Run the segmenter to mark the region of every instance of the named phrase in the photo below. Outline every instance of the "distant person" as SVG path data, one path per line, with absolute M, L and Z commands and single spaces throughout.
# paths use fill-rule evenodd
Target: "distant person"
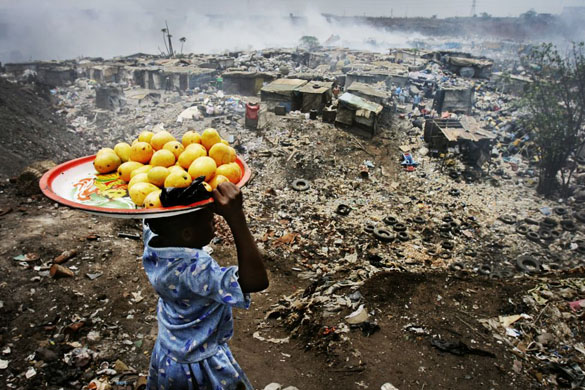
M 248 308 L 250 304 L 249 293 L 266 289 L 269 283 L 262 259 L 247 225 L 243 209 L 242 195 L 238 187 L 231 183 L 222 183 L 213 193 L 214 202 L 212 206 L 191 213 L 170 217 L 145 220 L 143 265 L 149 280 L 160 297 L 158 303 L 158 335 L 151 357 L 147 386 L 147 390 L 200 389 L 254 389 L 233 356 L 227 344 L 233 334 L 232 307 Z M 210 242 L 214 235 L 214 212 L 224 217 L 232 232 L 237 250 L 238 266 L 222 267 L 202 248 Z
M 414 110 L 419 107 L 420 103 L 421 103 L 421 99 L 420 94 L 416 94 L 413 99 L 413 103 L 412 108 Z

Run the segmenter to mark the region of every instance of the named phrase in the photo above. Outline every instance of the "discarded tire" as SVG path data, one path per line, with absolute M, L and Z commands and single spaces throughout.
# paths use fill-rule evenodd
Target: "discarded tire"
M 538 221 L 535 220 L 531 218 L 527 217 L 524 220 L 525 223 L 531 225 L 538 225 Z
M 306 191 L 310 188 L 310 184 L 307 180 L 303 179 L 298 179 L 294 180 L 291 186 L 294 190 L 299 191 Z
M 557 214 L 563 216 L 567 214 L 568 214 L 568 209 L 564 207 L 557 207 L 552 210 Z
M 402 223 L 395 223 L 393 227 L 394 231 L 401 232 L 403 232 L 407 230 L 406 225 L 405 225 Z
M 397 223 L 397 219 L 394 217 L 388 216 L 384 218 L 383 221 L 386 225 L 393 225 Z
M 516 219 L 514 216 L 508 215 L 504 215 L 499 217 L 500 221 L 501 221 L 506 224 L 511 224 L 509 225 L 516 223 Z
M 441 252 L 439 256 L 443 259 L 450 259 L 452 257 L 452 253 L 449 251 L 445 251 Z
M 550 231 L 550 232 L 553 239 L 557 239 L 561 236 L 561 232 L 557 230 L 554 230 Z
M 439 226 L 439 231 L 444 232 L 449 232 L 451 230 L 451 226 L 448 224 L 446 223 Z
M 529 229 L 527 225 L 517 225 L 516 230 L 517 233 L 524 235 L 528 233 Z
M 443 249 L 451 250 L 455 247 L 454 246 L 453 242 L 449 241 L 443 241 L 441 244 L 441 245 Z
M 458 179 L 459 177 L 459 173 L 456 171 L 452 170 L 449 172 L 449 176 L 454 179 Z
M 464 255 L 467 256 L 471 257 L 475 257 L 477 254 L 474 250 L 470 249 L 466 249 L 464 252 Z
M 540 235 L 536 232 L 532 231 L 528 231 L 530 232 L 527 232 L 526 236 L 529 240 L 534 241 L 539 241 L 540 239 Z
M 484 264 L 478 267 L 478 273 L 483 274 L 481 275 L 486 275 L 488 276 L 492 274 L 493 270 L 492 266 L 489 264 Z
M 344 216 L 348 215 L 350 213 L 351 209 L 350 207 L 344 204 L 339 204 L 336 210 L 337 215 L 338 214 Z
M 562 220 L 561 222 L 561 226 L 563 229 L 564 230 L 570 232 L 574 232 L 577 230 L 577 226 L 575 224 L 572 220 Z
M 465 267 L 465 265 L 463 263 L 459 262 L 455 262 L 450 264 L 449 269 L 453 271 L 460 271 L 464 269 Z
M 374 224 L 370 222 L 367 222 L 364 227 L 364 231 L 369 233 L 373 233 L 375 229 L 376 228 Z
M 548 241 L 552 239 L 553 238 L 551 232 L 547 230 L 541 230 L 539 233 L 540 238 L 546 241 Z
M 458 196 L 461 194 L 460 190 L 456 189 L 451 189 L 449 192 L 450 195 L 453 196 L 457 197 Z
M 547 265 L 551 271 L 558 271 L 563 269 L 562 265 L 556 262 L 550 262 L 552 263 L 548 263 Z
M 427 221 L 425 219 L 419 216 L 413 218 L 413 222 L 419 224 L 423 224 Z
M 540 224 L 541 226 L 549 229 L 550 230 L 551 230 L 558 225 L 558 223 L 556 219 L 549 217 L 547 217 L 543 219 Z
M 402 231 L 397 234 L 397 238 L 401 241 L 405 242 L 409 240 L 410 238 L 407 232 Z
M 381 228 L 375 228 L 373 231 L 373 235 L 378 239 L 385 242 L 389 242 L 393 241 L 394 237 L 389 230 Z
M 442 221 L 446 223 L 449 223 L 453 221 L 453 218 L 451 216 L 447 215 L 442 218 Z
M 518 269 L 524 272 L 529 273 L 536 273 L 540 271 L 540 269 L 541 265 L 539 261 L 534 258 L 530 256 L 521 256 L 517 258 L 516 264 Z

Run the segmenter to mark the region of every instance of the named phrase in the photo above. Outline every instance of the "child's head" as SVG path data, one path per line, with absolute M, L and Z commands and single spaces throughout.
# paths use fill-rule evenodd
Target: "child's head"
M 182 246 L 187 247 L 200 248 L 209 243 L 214 236 L 214 215 L 211 208 L 207 207 L 193 212 L 170 217 L 150 219 L 144 221 L 154 233 L 159 237 L 159 241 L 167 246 Z

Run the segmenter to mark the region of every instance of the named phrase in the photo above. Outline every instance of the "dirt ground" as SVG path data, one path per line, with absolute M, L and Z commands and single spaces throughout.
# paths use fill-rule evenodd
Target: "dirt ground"
M 236 332 L 231 344 L 234 354 L 253 383 L 260 388 L 271 382 L 296 386 L 300 389 L 349 388 L 379 388 L 383 383 L 390 382 L 402 389 L 439 388 L 459 389 L 474 388 L 529 388 L 527 377 L 510 375 L 511 356 L 476 323 L 474 318 L 505 314 L 511 310 L 511 302 L 518 302 L 518 296 L 531 286 L 528 282 L 510 284 L 474 278 L 455 278 L 446 274 L 382 273 L 367 282 L 361 292 L 380 315 L 380 331 L 368 337 L 353 330 L 354 347 L 361 352 L 363 366 L 358 370 L 347 370 L 327 364 L 328 356 L 322 351 L 307 348 L 303 340 L 291 340 L 289 344 L 267 345 L 252 337 L 264 314 L 279 297 L 306 286 L 291 275 L 290 264 L 281 259 L 267 259 L 271 284 L 267 291 L 254 295 L 251 309 L 235 311 Z M 7 185 L 1 194 L 3 210 L 13 209 L 0 218 L 2 264 L 2 306 L 0 344 L 12 346 L 10 373 L 24 372 L 30 363 L 25 359 L 36 351 L 39 356 L 53 349 L 57 355 L 73 348 L 67 342 L 82 341 L 91 330 L 99 332 L 101 338 L 89 346 L 99 354 L 98 362 L 119 359 L 141 372 L 146 372 L 150 350 L 156 337 L 155 294 L 141 269 L 141 241 L 118 237 L 118 233 L 140 235 L 140 226 L 137 222 L 96 217 L 55 205 L 41 196 L 29 200 L 19 198 Z M 46 367 L 38 367 L 39 374 L 29 380 L 16 379 L 17 387 L 31 389 L 50 383 L 49 388 L 78 388 L 94 377 L 96 367 L 92 365 L 85 370 L 71 368 L 55 357 L 45 360 Z M 35 270 L 64 251 L 75 248 L 79 254 L 66 263 L 78 274 L 73 278 L 37 280 Z M 449 339 L 464 340 L 468 345 L 492 352 L 495 357 L 469 355 L 457 356 L 438 351 L 430 345 L 430 334 L 440 334 Z M 216 257 L 234 263 L 234 246 L 228 242 L 213 245 Z M 12 258 L 21 253 L 36 253 L 40 258 L 26 267 L 19 266 Z M 404 329 L 409 324 L 424 328 L 429 335 L 411 334 Z M 81 321 L 84 325 L 74 332 L 66 327 Z M 102 276 L 92 281 L 85 275 L 100 272 Z M 139 292 L 144 298 L 138 303 L 132 294 Z M 7 379 L 7 371 L 1 371 L 2 383 Z
M 254 296 L 250 311 L 235 310 L 235 334 L 230 348 L 254 385 L 260 390 L 273 381 L 302 390 L 321 389 L 378 389 L 387 382 L 401 389 L 522 389 L 539 388 L 529 364 L 518 370 L 518 358 L 504 342 L 495 339 L 477 320 L 518 313 L 538 316 L 521 299 L 538 282 L 531 278 L 493 279 L 467 272 L 459 273 L 448 271 L 449 262 L 425 257 L 426 249 L 418 240 L 411 244 L 378 242 L 363 232 L 363 222 L 393 213 L 405 219 L 424 202 L 424 193 L 440 187 L 435 181 L 426 188 L 419 185 L 424 175 L 409 176 L 399 170 L 395 125 L 373 140 L 360 138 L 327 124 L 312 125 L 304 120 L 269 118 L 264 131 L 236 133 L 236 147 L 256 173 L 244 191 L 251 229 L 266 257 L 271 287 Z M 145 375 L 157 330 L 155 313 L 156 297 L 141 267 L 141 221 L 104 218 L 60 206 L 41 195 L 22 196 L 14 182 L 4 181 L 0 184 L 0 358 L 10 363 L 0 371 L 0 382 L 10 389 L 80 389 L 98 375 L 98 371 L 119 361 Z M 347 255 L 393 262 L 392 266 L 364 278 L 359 290 L 379 329 L 350 329 L 348 334 L 327 331 L 339 324 L 350 311 L 346 308 L 329 317 L 321 317 L 286 343 L 260 341 L 254 334 L 259 331 L 264 338 L 283 339 L 290 335 L 283 318 L 266 316 L 283 298 L 301 290 L 307 292 L 331 278 L 350 280 L 356 276 L 343 269 L 334 277 L 331 273 Z M 476 215 L 483 219 L 481 205 L 492 202 L 501 208 L 501 201 L 494 199 L 479 186 L 467 188 L 459 201 L 430 203 L 435 214 L 473 210 L 472 197 L 482 195 Z M 236 264 L 235 249 L 224 222 L 217 220 L 218 235 L 211 245 L 214 257 L 222 264 Z M 64 264 L 74 271 L 75 277 L 54 279 L 48 276 L 49 266 L 62 252 L 75 249 L 78 253 Z M 90 361 L 80 365 L 66 364 L 72 353 L 84 346 L 93 351 Z M 294 193 L 288 184 L 298 176 L 311 180 L 315 188 L 304 194 Z M 444 352 L 432 345 L 439 340 L 465 343 L 460 355 Z M 360 178 L 359 167 L 365 159 L 376 162 L 376 175 L 366 181 Z M 469 247 L 489 243 L 479 225 L 476 234 L 465 239 Z M 344 219 L 333 212 L 340 201 L 352 205 L 352 214 Z M 322 274 L 316 281 L 302 278 L 300 269 Z M 478 252 L 477 265 L 491 260 L 492 253 Z M 504 227 L 498 227 L 497 233 L 514 238 Z M 54 152 L 56 162 L 63 161 L 67 156 Z M 497 258 L 505 257 L 503 247 L 498 247 Z M 459 252 L 452 255 L 457 259 L 465 257 Z

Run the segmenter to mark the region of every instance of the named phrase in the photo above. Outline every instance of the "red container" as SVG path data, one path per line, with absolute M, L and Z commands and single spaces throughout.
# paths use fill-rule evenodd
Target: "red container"
M 252 120 L 257 120 L 258 118 L 258 112 L 260 107 L 259 104 L 253 104 L 247 103 L 246 106 L 246 118 Z

